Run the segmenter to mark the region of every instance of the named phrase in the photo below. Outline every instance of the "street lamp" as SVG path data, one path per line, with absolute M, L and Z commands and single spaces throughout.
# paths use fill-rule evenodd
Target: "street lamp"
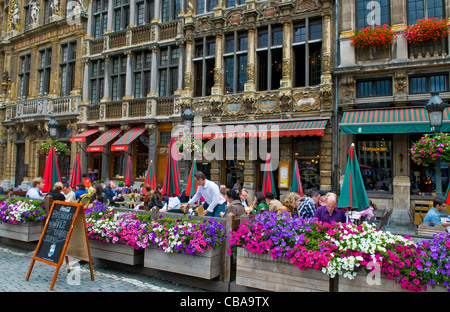
M 434 92 L 429 100 L 426 105 L 426 111 L 427 109 L 430 124 L 430 128 L 433 133 L 439 133 L 442 125 L 443 113 L 444 109 L 447 107 L 447 103 L 443 102 L 441 98 L 439 97 L 438 92 Z M 441 168 L 440 161 L 438 158 L 435 165 L 436 179 L 436 197 L 442 197 L 442 191 Z
M 426 109 L 428 113 L 429 120 L 432 132 L 437 133 L 439 132 L 442 125 L 443 113 L 444 109 L 447 107 L 447 103 L 443 102 L 441 98 L 439 96 L 439 92 L 434 92 L 436 93 L 432 93 L 432 95 L 426 105 Z
M 49 131 L 49 132 L 51 139 L 55 139 L 57 136 L 57 129 L 59 125 L 59 124 L 55 119 L 54 117 L 50 117 L 50 120 L 48 124 L 47 124 Z

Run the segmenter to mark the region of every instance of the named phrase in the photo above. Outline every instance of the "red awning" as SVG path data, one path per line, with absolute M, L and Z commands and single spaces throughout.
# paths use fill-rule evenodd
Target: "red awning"
M 145 127 L 135 127 L 137 128 L 133 128 L 128 131 L 119 139 L 111 146 L 111 151 L 123 151 L 128 150 L 128 145 L 132 142 L 140 135 L 146 130 Z
M 89 145 L 87 149 L 88 152 L 99 152 L 103 150 L 103 146 L 110 142 L 112 140 L 123 131 L 119 128 L 115 128 L 117 129 L 111 129 L 102 134 L 102 135 Z
M 78 134 L 70 139 L 71 142 L 84 142 L 88 136 L 92 135 L 100 131 L 97 129 L 91 129 L 93 130 L 89 130 L 82 133 Z

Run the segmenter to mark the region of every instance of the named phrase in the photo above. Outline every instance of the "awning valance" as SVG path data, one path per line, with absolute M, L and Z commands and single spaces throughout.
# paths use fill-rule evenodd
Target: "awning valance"
M 110 142 L 112 140 L 123 131 L 119 128 L 114 128 L 116 129 L 110 129 L 104 133 L 98 138 L 88 146 L 87 151 L 90 152 L 99 152 L 103 150 L 103 146 Z
M 137 128 L 133 128 L 128 131 L 119 139 L 114 143 L 113 143 L 111 147 L 111 151 L 123 151 L 128 150 L 128 145 L 132 142 L 146 130 L 145 127 L 135 127 Z
M 71 142 L 84 142 L 88 136 L 92 135 L 100 131 L 97 129 L 91 129 L 93 130 L 89 130 L 82 133 L 78 134 L 70 139 Z
M 197 138 L 207 139 L 218 138 L 258 137 L 300 136 L 312 135 L 323 136 L 327 122 L 327 119 L 321 120 L 293 121 L 286 122 L 260 123 L 238 124 L 234 125 L 232 124 L 222 125 L 194 126 L 191 133 Z
M 345 111 L 343 115 L 340 127 L 342 133 L 362 134 L 369 133 L 425 133 L 430 132 L 430 124 L 428 118 L 428 114 L 425 107 L 397 107 L 395 108 Z M 450 111 L 448 106 L 444 111 L 441 131 L 450 131 Z

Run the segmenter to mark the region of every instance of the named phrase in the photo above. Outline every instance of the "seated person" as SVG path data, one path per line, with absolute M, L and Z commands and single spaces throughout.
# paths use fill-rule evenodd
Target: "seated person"
M 337 208 L 337 196 L 332 193 L 327 195 L 326 205 L 318 207 L 313 216 L 318 219 L 318 221 L 330 223 L 333 221 L 338 222 L 346 222 L 346 214 L 344 210 Z
M 54 185 L 53 189 L 48 193 L 47 194 L 46 196 L 52 196 L 53 200 L 63 201 L 67 201 L 66 200 L 65 196 L 61 193 L 64 186 L 63 185 L 61 182 L 56 182 Z
M 226 207 L 225 211 L 220 213 L 220 217 L 223 217 L 229 213 L 233 213 L 236 217 L 240 217 L 241 215 L 246 214 L 245 209 L 240 199 L 239 194 L 240 193 L 239 189 L 232 189 L 227 191 L 227 198 L 228 204 Z
M 445 227 L 446 227 L 450 226 L 450 222 L 442 222 L 440 213 L 446 210 L 447 205 L 445 201 L 443 199 L 439 198 L 435 198 L 433 202 L 433 206 L 426 214 L 423 222 L 425 223 L 432 222 L 443 225 Z
M 366 221 L 370 219 L 374 214 L 374 210 L 378 209 L 377 208 L 375 204 L 370 200 L 369 201 L 369 207 L 361 211 L 354 211 L 353 214 L 360 215 L 362 219 L 362 221 Z
M 160 209 L 160 212 L 182 213 L 184 213 L 184 212 L 181 208 L 181 204 L 180 200 L 178 196 L 173 196 L 175 197 L 169 197 L 167 201 L 167 206 L 166 203 L 162 209 Z

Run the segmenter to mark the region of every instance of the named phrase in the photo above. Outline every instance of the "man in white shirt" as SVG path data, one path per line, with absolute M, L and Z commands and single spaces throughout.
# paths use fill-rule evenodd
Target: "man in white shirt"
M 225 211 L 226 205 L 226 201 L 220 192 L 218 185 L 211 181 L 206 179 L 206 177 L 203 172 L 197 171 L 193 176 L 194 181 L 198 186 L 197 192 L 187 204 L 181 205 L 182 209 L 188 205 L 192 205 L 198 201 L 202 197 L 204 198 L 208 206 L 204 211 L 203 216 L 210 215 L 214 217 L 220 217 L 220 213 Z
M 75 192 L 73 192 L 71 188 L 67 183 L 63 188 L 63 190 L 62 190 L 66 200 L 64 201 L 71 202 L 76 202 L 76 197 Z
M 43 180 L 42 178 L 36 178 L 32 180 L 32 188 L 29 189 L 26 194 L 26 197 L 33 199 L 43 199 L 44 197 L 40 190 L 43 186 L 44 181 Z

